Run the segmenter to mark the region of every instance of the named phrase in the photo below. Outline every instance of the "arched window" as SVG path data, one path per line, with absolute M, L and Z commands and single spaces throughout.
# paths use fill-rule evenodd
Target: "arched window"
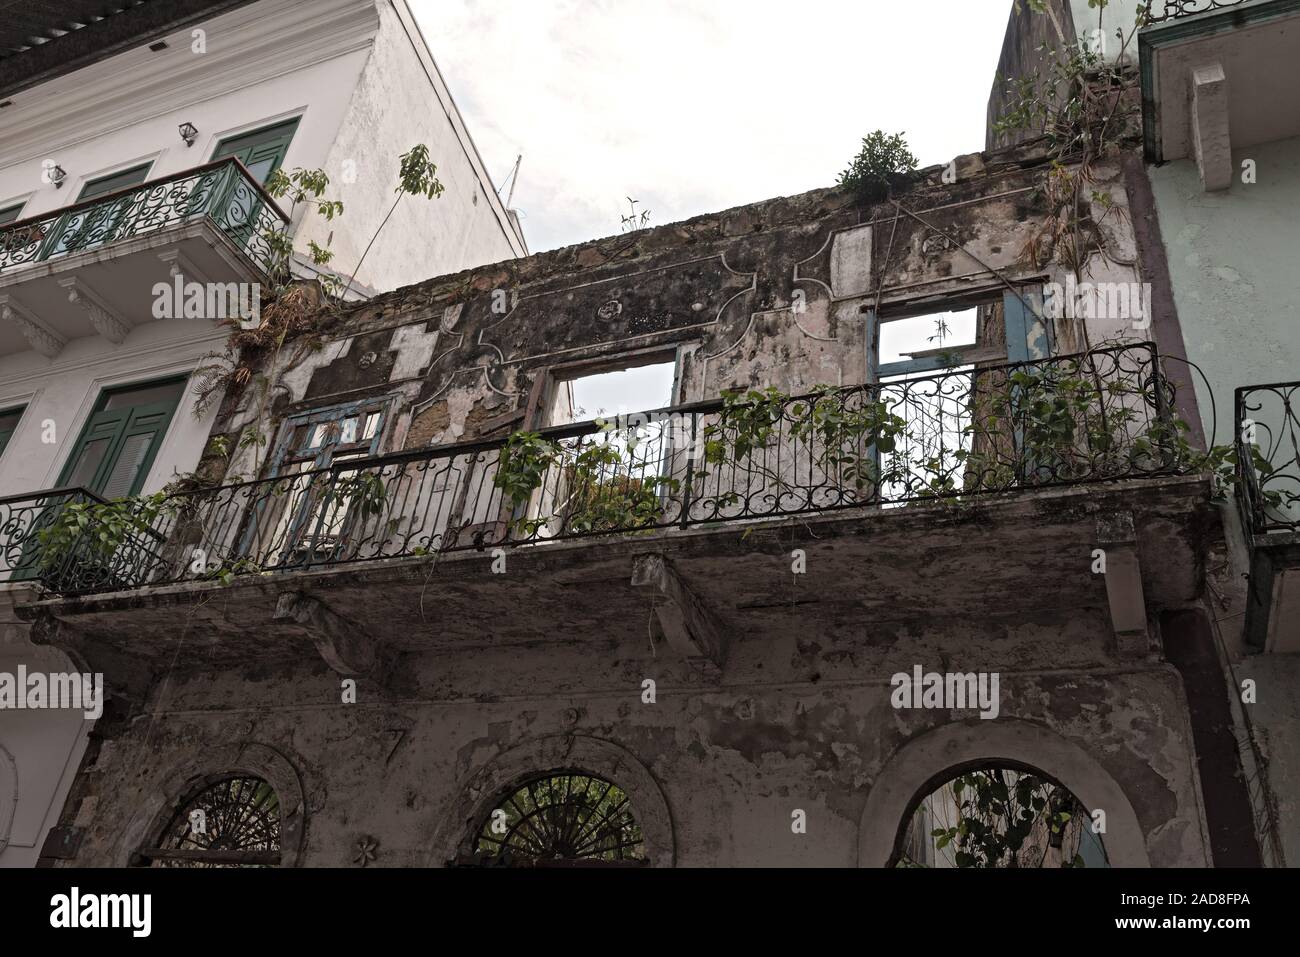
M 236 867 L 277 866 L 281 858 L 281 826 L 280 803 L 275 789 L 262 778 L 251 776 L 226 776 L 207 784 L 182 804 L 163 830 L 156 846 L 140 850 L 140 858 L 154 867 Z
M 1091 814 L 1069 790 L 1040 774 L 1008 767 L 982 765 L 952 775 L 936 788 L 928 789 L 913 805 L 904 837 L 896 853 L 896 867 L 978 868 L 1109 867 L 1107 856 Z
M 508 793 L 490 809 L 475 831 L 473 863 L 510 866 L 597 866 L 640 865 L 648 863 L 641 828 L 633 814 L 628 795 L 614 783 L 579 771 L 556 771 L 530 779 Z

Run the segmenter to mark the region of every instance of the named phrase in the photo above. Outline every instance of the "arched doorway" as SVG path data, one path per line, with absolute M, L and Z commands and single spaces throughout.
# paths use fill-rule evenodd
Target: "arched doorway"
M 1116 780 L 1084 749 L 1045 725 L 1017 719 L 946 724 L 912 737 L 894 752 L 876 777 L 868 794 L 859 827 L 859 864 L 866 867 L 890 867 L 897 861 L 911 822 L 910 815 L 923 799 L 964 770 L 999 767 L 1034 773 L 1067 789 L 1090 813 L 1101 809 L 1105 816 L 1102 838 L 1109 867 L 1150 867 L 1145 835 L 1130 800 Z
M 949 772 L 939 784 L 918 796 L 906 818 L 907 826 L 893 856 L 895 867 L 996 868 L 1109 867 L 1100 829 L 1105 818 L 1096 819 L 1073 793 L 1041 772 L 998 764 L 983 764 Z

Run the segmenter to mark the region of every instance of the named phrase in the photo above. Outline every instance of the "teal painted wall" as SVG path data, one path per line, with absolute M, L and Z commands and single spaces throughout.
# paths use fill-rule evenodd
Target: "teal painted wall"
M 1300 137 L 1249 148 L 1234 153 L 1236 177 L 1229 191 L 1204 193 L 1193 161 L 1182 160 L 1149 169 L 1162 236 L 1166 246 L 1176 306 L 1189 360 L 1199 365 L 1210 380 L 1218 413 L 1216 443 L 1229 443 L 1233 437 L 1233 394 L 1237 386 L 1300 380 Z M 1209 391 L 1193 371 L 1198 403 L 1208 438 L 1213 425 Z M 1255 160 L 1257 182 L 1249 185 L 1241 182 L 1242 161 Z

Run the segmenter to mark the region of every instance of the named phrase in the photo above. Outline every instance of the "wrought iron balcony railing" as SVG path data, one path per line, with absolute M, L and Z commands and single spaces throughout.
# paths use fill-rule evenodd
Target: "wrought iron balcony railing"
M 1273 533 L 1300 533 L 1300 414 L 1297 409 L 1300 398 L 1300 382 L 1239 387 L 1235 393 L 1235 410 L 1237 462 L 1237 496 L 1244 523 L 1252 540 L 1257 541 Z
M 44 261 L 207 218 L 265 273 L 275 258 L 268 235 L 287 226 L 288 218 L 237 158 L 227 158 L 165 178 L 117 191 L 36 217 L 19 220 L 0 228 L 0 273 L 22 265 Z
M 1202 13 L 1235 7 L 1247 2 L 1247 0 L 1152 0 L 1148 5 L 1147 24 L 1157 24 Z
M 1189 470 L 1170 411 L 1171 397 L 1153 345 L 1141 344 L 1016 365 L 953 369 L 937 374 L 789 397 L 765 392 L 486 441 L 408 451 L 220 487 L 123 503 L 70 507 L 49 504 L 47 495 L 24 506 L 25 520 L 12 526 L 9 552 L 51 591 L 74 594 L 193 579 L 216 578 L 501 546 L 539 546 L 561 539 L 701 526 L 845 509 L 881 509 L 924 500 L 963 500 L 988 493 L 1175 474 Z

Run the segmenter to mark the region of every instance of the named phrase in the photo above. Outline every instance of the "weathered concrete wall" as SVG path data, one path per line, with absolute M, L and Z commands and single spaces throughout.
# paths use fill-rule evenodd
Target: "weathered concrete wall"
M 1039 50 L 1045 45 L 1053 49 L 1062 49 L 1076 40 L 1074 19 L 1068 0 L 1048 0 L 1044 14 L 1035 14 L 1027 5 L 1013 0 L 986 111 L 986 148 L 1005 147 L 1031 138 L 1034 134 L 1023 131 L 995 132 L 994 124 L 1003 119 L 1016 101 L 1013 91 L 1016 81 L 1045 72 L 1050 58 Z
M 677 403 L 716 397 L 726 387 L 772 386 L 795 395 L 816 385 L 872 382 L 870 355 L 878 346 L 877 312 L 883 318 L 982 302 L 998 303 L 1009 286 L 1036 289 L 1042 281 L 1064 283 L 1068 271 L 1041 240 L 1047 212 L 1042 182 L 1047 170 L 1042 152 L 1012 150 L 956 158 L 954 183 L 943 182 L 944 167 L 924 170 L 900 198 L 903 207 L 862 205 L 840 190 L 819 190 L 438 278 L 395 291 L 322 323 L 323 347 L 310 353 L 287 351 L 279 373 L 275 415 L 389 394 L 396 399 L 385 428 L 385 449 L 462 441 L 499 433 L 502 420 L 537 427 L 550 374 L 575 364 L 641 353 L 676 357 L 681 367 Z M 1091 255 L 1082 278 L 1094 282 L 1135 282 L 1139 277 L 1119 164 L 1097 163 L 1094 191 L 1112 197 L 1109 209 L 1096 204 L 1091 214 L 1108 245 L 1108 256 Z M 1057 353 L 1146 337 L 1141 329 L 1123 318 L 1058 318 L 1053 329 Z M 235 434 L 263 415 L 257 396 L 231 396 L 214 431 Z M 251 475 L 251 451 L 230 470 Z M 1040 239 L 1038 264 L 1029 250 Z
M 358 704 L 341 704 L 339 677 L 319 665 L 179 675 L 149 704 L 159 712 L 104 744 L 94 764 L 95 785 L 78 865 L 124 864 L 159 811 L 151 796 L 177 767 L 187 767 L 219 747 L 259 742 L 279 751 L 300 776 L 307 807 L 301 865 L 350 866 L 362 835 L 378 840 L 380 865 L 441 865 L 470 834 L 464 811 L 500 794 L 473 795 L 474 784 L 572 765 L 609 776 L 627 789 L 638 814 L 658 809 L 660 797 L 641 778 L 655 782 L 669 811 L 676 864 L 687 865 L 856 865 L 860 841 L 891 845 L 903 818 L 861 820 L 873 787 L 888 779 L 882 769 L 909 743 L 907 764 L 934 776 L 953 767 L 956 746 L 925 748 L 925 733 L 944 726 L 976 742 L 992 740 L 994 728 L 1030 726 L 1047 744 L 1031 753 L 990 748 L 982 757 L 1031 764 L 1076 788 L 1084 800 L 1117 787 L 1132 808 L 1106 806 L 1111 858 L 1118 863 L 1147 859 L 1155 866 L 1203 866 L 1206 862 L 1181 683 L 1168 665 L 1119 665 L 1105 651 L 1105 618 L 1095 612 L 1014 626 L 967 621 L 937 627 L 845 623 L 842 633 L 814 633 L 792 621 L 779 640 L 750 641 L 738 634 L 725 680 L 709 687 L 679 662 L 650 656 L 643 620 L 610 621 L 604 641 L 493 648 L 489 619 L 484 619 L 484 646 L 471 654 L 403 655 L 387 690 L 362 680 Z M 938 668 L 1003 669 L 1001 716 L 988 722 L 960 713 L 893 709 L 888 677 L 919 662 Z M 616 746 L 609 761 L 583 746 L 589 737 Z M 792 834 L 791 815 L 798 808 L 808 813 L 808 834 Z M 657 681 L 657 703 L 642 703 L 642 681 Z M 1136 845 L 1119 823 L 1132 814 L 1141 835 Z M 1082 751 L 1097 769 L 1080 774 L 1071 765 Z
M 1289 654 L 1261 654 L 1248 657 L 1236 665 L 1234 676 L 1237 682 L 1254 681 L 1254 701 L 1243 706 L 1250 723 L 1250 731 L 1260 750 L 1260 767 L 1251 782 L 1252 795 L 1261 803 L 1271 800 L 1275 806 L 1261 808 L 1262 816 L 1272 819 L 1285 861 L 1290 867 L 1300 860 L 1300 785 L 1300 703 L 1295 692 L 1300 680 L 1300 656 Z

